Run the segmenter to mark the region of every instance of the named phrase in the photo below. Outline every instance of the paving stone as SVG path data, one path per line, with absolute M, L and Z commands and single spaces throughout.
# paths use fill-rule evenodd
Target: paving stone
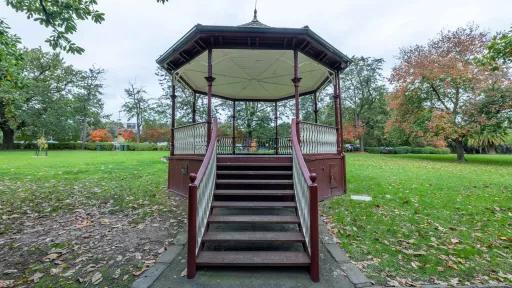
M 178 234 L 174 241 L 174 244 L 177 245 L 185 245 L 187 241 L 187 236 L 186 232 L 180 232 L 182 233 Z
M 342 264 L 351 262 L 349 258 L 344 250 L 340 248 L 338 244 L 334 243 L 335 244 L 324 244 L 327 249 L 331 255 L 338 263 L 342 263 Z
M 343 272 L 344 271 L 345 272 L 347 276 L 354 285 L 357 288 L 372 286 L 371 282 L 355 265 L 351 263 L 346 263 L 342 265 Z
M 132 284 L 132 288 L 146 288 L 151 286 L 158 278 L 161 274 L 168 266 L 168 264 L 162 263 L 157 263 L 154 265 L 149 269 Z
M 176 256 L 183 248 L 183 246 L 181 245 L 174 245 L 167 247 L 167 250 L 159 256 L 159 257 L 156 262 L 159 263 L 167 263 L 167 264 L 171 263 Z

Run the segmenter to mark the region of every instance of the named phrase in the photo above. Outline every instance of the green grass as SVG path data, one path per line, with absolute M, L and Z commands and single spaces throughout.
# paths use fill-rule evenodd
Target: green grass
M 70 209 L 107 204 L 119 210 L 133 209 L 138 211 L 142 214 L 152 214 L 166 208 L 166 200 L 167 194 L 165 190 L 167 175 L 167 164 L 159 159 L 167 154 L 163 151 L 133 152 L 61 151 L 50 151 L 48 157 L 34 157 L 34 152 L 0 152 L 0 217 L 16 214 L 35 213 L 55 214 Z
M 347 158 L 348 197 L 339 197 L 324 204 L 324 212 L 331 217 L 342 247 L 346 249 L 354 261 L 359 262 L 368 274 L 379 283 L 386 283 L 387 279 L 408 279 L 421 282 L 430 282 L 436 280 L 455 283 L 498 281 L 512 283 L 512 155 L 468 155 L 468 163 L 455 163 L 455 155 L 393 155 L 349 154 Z M 374 198 L 369 202 L 351 200 L 348 196 L 364 194 Z

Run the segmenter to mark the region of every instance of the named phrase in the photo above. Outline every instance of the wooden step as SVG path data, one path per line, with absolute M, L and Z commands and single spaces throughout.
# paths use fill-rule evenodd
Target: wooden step
M 293 184 L 293 180 L 291 178 L 290 180 L 286 179 L 217 179 L 216 182 L 218 184 L 256 184 L 275 185 L 279 184 L 280 185 L 284 184 L 289 185 Z
M 290 196 L 294 195 L 294 191 L 292 190 L 215 190 L 214 195 L 240 196 Z
M 289 202 L 280 202 L 250 201 L 212 201 L 212 208 L 292 208 L 296 207 L 296 203 L 291 201 Z
M 234 232 L 213 232 L 209 231 L 203 236 L 203 241 L 226 241 L 249 242 L 304 242 L 304 235 L 300 232 L 242 232 L 238 231 Z
M 224 170 L 219 170 L 218 172 L 217 170 L 217 175 L 288 175 L 292 176 L 292 171 L 243 171 L 245 170 L 238 171 Z
M 307 266 L 311 263 L 308 255 L 304 252 L 276 251 L 201 251 L 198 256 L 197 260 L 197 264 L 201 266 Z
M 292 163 L 275 163 L 267 162 L 264 162 L 260 163 L 217 163 L 217 166 L 230 167 L 236 166 L 237 167 L 241 166 L 252 167 L 256 166 L 275 167 L 292 167 Z
M 236 224 L 245 223 L 254 223 L 283 224 L 296 224 L 300 223 L 299 218 L 295 215 L 211 215 L 208 219 L 208 223 L 238 223 Z

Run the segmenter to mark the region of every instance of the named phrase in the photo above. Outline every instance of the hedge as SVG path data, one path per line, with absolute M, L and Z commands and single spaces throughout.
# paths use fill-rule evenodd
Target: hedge
M 168 145 L 159 145 L 152 143 L 126 143 L 129 151 L 165 151 L 169 150 Z M 78 142 L 61 142 L 57 143 L 48 143 L 48 150 L 78 150 L 82 149 L 82 143 Z M 114 144 L 110 142 L 87 142 L 83 145 L 85 150 L 103 151 L 110 151 L 114 150 Z M 37 148 L 37 143 L 15 143 L 15 149 L 36 150 Z
M 365 151 L 369 153 L 376 154 L 449 154 L 450 150 L 447 148 L 422 147 L 417 147 L 402 146 L 398 147 L 365 147 Z

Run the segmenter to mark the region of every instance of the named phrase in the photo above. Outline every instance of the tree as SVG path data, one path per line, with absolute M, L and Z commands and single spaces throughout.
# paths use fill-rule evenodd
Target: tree
M 103 80 L 102 75 L 105 73 L 103 69 L 93 67 L 85 71 L 79 71 L 77 76 L 78 80 L 77 86 L 78 90 L 73 97 L 73 113 L 79 128 L 82 145 L 86 142 L 89 128 L 100 122 L 103 111 L 104 104 L 102 98 L 101 100 L 103 85 Z
M 52 34 L 48 37 L 46 41 L 52 49 L 59 49 L 72 54 L 81 54 L 85 51 L 68 37 L 72 35 L 77 31 L 77 21 L 89 20 L 98 24 L 103 23 L 105 14 L 96 9 L 98 0 L 77 0 L 73 1 L 51 0 L 6 0 L 6 4 L 16 11 L 26 14 L 28 19 L 32 19 L 41 25 L 52 30 Z M 169 0 L 157 0 L 157 2 L 164 3 Z
M 90 140 L 94 142 L 111 142 L 113 139 L 112 135 L 110 133 L 107 129 L 97 129 L 90 132 Z
M 73 120 L 73 103 L 72 95 L 76 92 L 77 74 L 77 70 L 65 63 L 60 54 L 45 52 L 38 48 L 24 51 L 23 74 L 25 86 L 17 91 L 18 104 L 15 109 L 11 121 L 24 139 L 29 140 L 35 139 L 42 135 L 54 140 L 69 140 L 76 137 L 76 126 Z
M 492 70 L 497 70 L 501 66 L 509 64 L 512 64 L 512 25 L 508 32 L 501 32 L 494 36 L 487 46 L 487 50 L 484 56 L 480 59 L 482 64 L 491 66 Z
M 140 144 L 141 134 L 141 128 L 149 108 L 149 101 L 143 97 L 147 93 L 142 87 L 137 87 L 132 83 L 130 83 L 128 89 L 127 87 L 124 91 L 126 95 L 125 101 L 122 107 L 122 109 L 127 115 L 130 119 L 136 118 L 136 142 Z
M 10 28 L 1 18 L 0 21 L 0 129 L 3 136 L 2 149 L 10 149 L 14 148 L 15 125 L 12 121 L 14 110 L 19 100 L 15 94 L 16 89 L 21 86 L 22 76 L 21 70 L 23 59 L 22 52 L 19 46 L 21 43 L 20 38 L 9 32 Z
M 364 141 L 365 135 L 368 135 L 370 131 L 374 134 L 380 132 L 382 138 L 385 123 L 387 119 L 387 112 L 384 97 L 387 92 L 384 83 L 384 79 L 382 73 L 382 67 L 384 60 L 380 58 L 362 57 L 353 56 L 352 63 L 341 76 L 341 85 L 343 97 L 344 111 L 347 120 L 351 120 L 354 124 L 354 131 L 359 131 L 359 144 L 364 151 Z
M 404 129 L 410 131 L 423 125 L 422 129 L 415 130 L 431 140 L 441 138 L 455 146 L 458 161 L 465 161 L 464 154 L 464 144 L 469 136 L 477 132 L 480 126 L 490 124 L 503 118 L 496 116 L 505 113 L 512 103 L 509 92 L 510 86 L 510 77 L 508 71 L 502 70 L 497 72 L 493 72 L 476 64 L 475 60 L 484 53 L 488 40 L 488 34 L 480 31 L 477 26 L 467 26 L 453 31 L 441 32 L 437 38 L 431 40 L 425 45 L 418 45 L 402 49 L 398 58 L 400 63 L 392 69 L 391 82 L 394 86 L 394 90 L 389 99 L 389 106 L 393 112 L 393 122 Z M 486 114 L 483 109 L 488 109 Z

